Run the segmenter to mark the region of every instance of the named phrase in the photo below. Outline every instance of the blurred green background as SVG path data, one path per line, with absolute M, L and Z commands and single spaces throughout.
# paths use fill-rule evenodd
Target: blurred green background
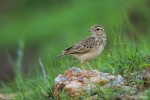
M 138 44 L 142 44 L 147 45 L 149 50 L 150 28 L 150 0 L 1 0 L 0 3 L 0 80 L 10 81 L 14 79 L 14 73 L 13 69 L 21 67 L 22 74 L 26 75 L 30 69 L 33 74 L 39 65 L 38 58 L 41 58 L 43 63 L 49 66 L 50 71 L 52 66 L 51 66 L 50 62 L 54 64 L 56 68 L 59 68 L 59 61 L 52 61 L 50 60 L 62 52 L 60 51 L 84 38 L 92 34 L 88 32 L 88 31 L 91 26 L 95 24 L 99 24 L 103 26 L 107 35 L 107 44 L 104 53 L 102 53 L 102 58 L 107 59 L 105 56 L 114 45 L 114 41 L 119 41 L 115 39 L 115 35 L 122 37 L 122 41 L 133 41 Z M 66 60 L 65 57 L 60 59 Z M 120 32 L 122 34 L 116 34 Z M 17 67 L 11 67 L 13 66 L 19 66 Z

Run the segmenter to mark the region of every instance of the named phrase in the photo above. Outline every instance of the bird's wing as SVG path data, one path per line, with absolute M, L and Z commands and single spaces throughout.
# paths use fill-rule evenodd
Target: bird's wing
M 91 51 L 99 45 L 100 44 L 96 42 L 98 41 L 96 41 L 94 36 L 90 36 L 82 40 L 76 44 L 75 44 L 72 46 L 62 51 L 64 54 L 73 54 L 86 53 Z

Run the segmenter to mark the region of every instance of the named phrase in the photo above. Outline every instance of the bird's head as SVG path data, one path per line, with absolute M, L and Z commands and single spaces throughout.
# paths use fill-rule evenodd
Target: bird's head
M 90 32 L 94 35 L 96 36 L 100 36 L 105 35 L 104 29 L 101 25 L 95 24 L 97 25 L 92 26 L 89 31 Z

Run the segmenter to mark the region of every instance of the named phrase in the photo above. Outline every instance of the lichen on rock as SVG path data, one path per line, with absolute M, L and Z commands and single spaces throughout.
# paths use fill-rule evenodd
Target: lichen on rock
M 84 95 L 89 93 L 93 90 L 97 88 L 97 86 L 101 87 L 105 87 L 116 86 L 119 84 L 123 84 L 124 82 L 124 80 L 122 76 L 120 75 L 116 76 L 106 73 L 100 72 L 97 70 L 89 71 L 91 70 L 81 70 L 78 68 L 72 67 L 65 71 L 64 75 L 57 75 L 59 76 L 55 78 L 55 87 L 54 96 L 57 98 L 59 98 L 59 95 L 62 90 L 64 90 L 64 93 L 68 94 L 68 96 L 73 98 L 79 96 Z

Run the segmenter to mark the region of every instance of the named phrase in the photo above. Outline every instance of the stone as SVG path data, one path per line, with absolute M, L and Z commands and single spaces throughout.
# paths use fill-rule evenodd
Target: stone
M 59 76 L 55 78 L 55 84 L 54 97 L 59 98 L 59 95 L 62 90 L 64 90 L 64 94 L 65 92 L 69 97 L 73 98 L 79 96 L 85 95 L 89 93 L 93 90 L 97 88 L 98 85 L 100 88 L 101 89 L 105 89 L 102 87 L 107 86 L 105 87 L 117 86 L 119 83 L 120 85 L 124 84 L 124 80 L 122 76 L 120 75 L 116 76 L 106 73 L 100 72 L 97 70 L 90 71 L 88 70 L 81 70 L 78 68 L 73 67 L 68 69 L 67 69 L 64 74 L 65 75 L 57 75 Z

